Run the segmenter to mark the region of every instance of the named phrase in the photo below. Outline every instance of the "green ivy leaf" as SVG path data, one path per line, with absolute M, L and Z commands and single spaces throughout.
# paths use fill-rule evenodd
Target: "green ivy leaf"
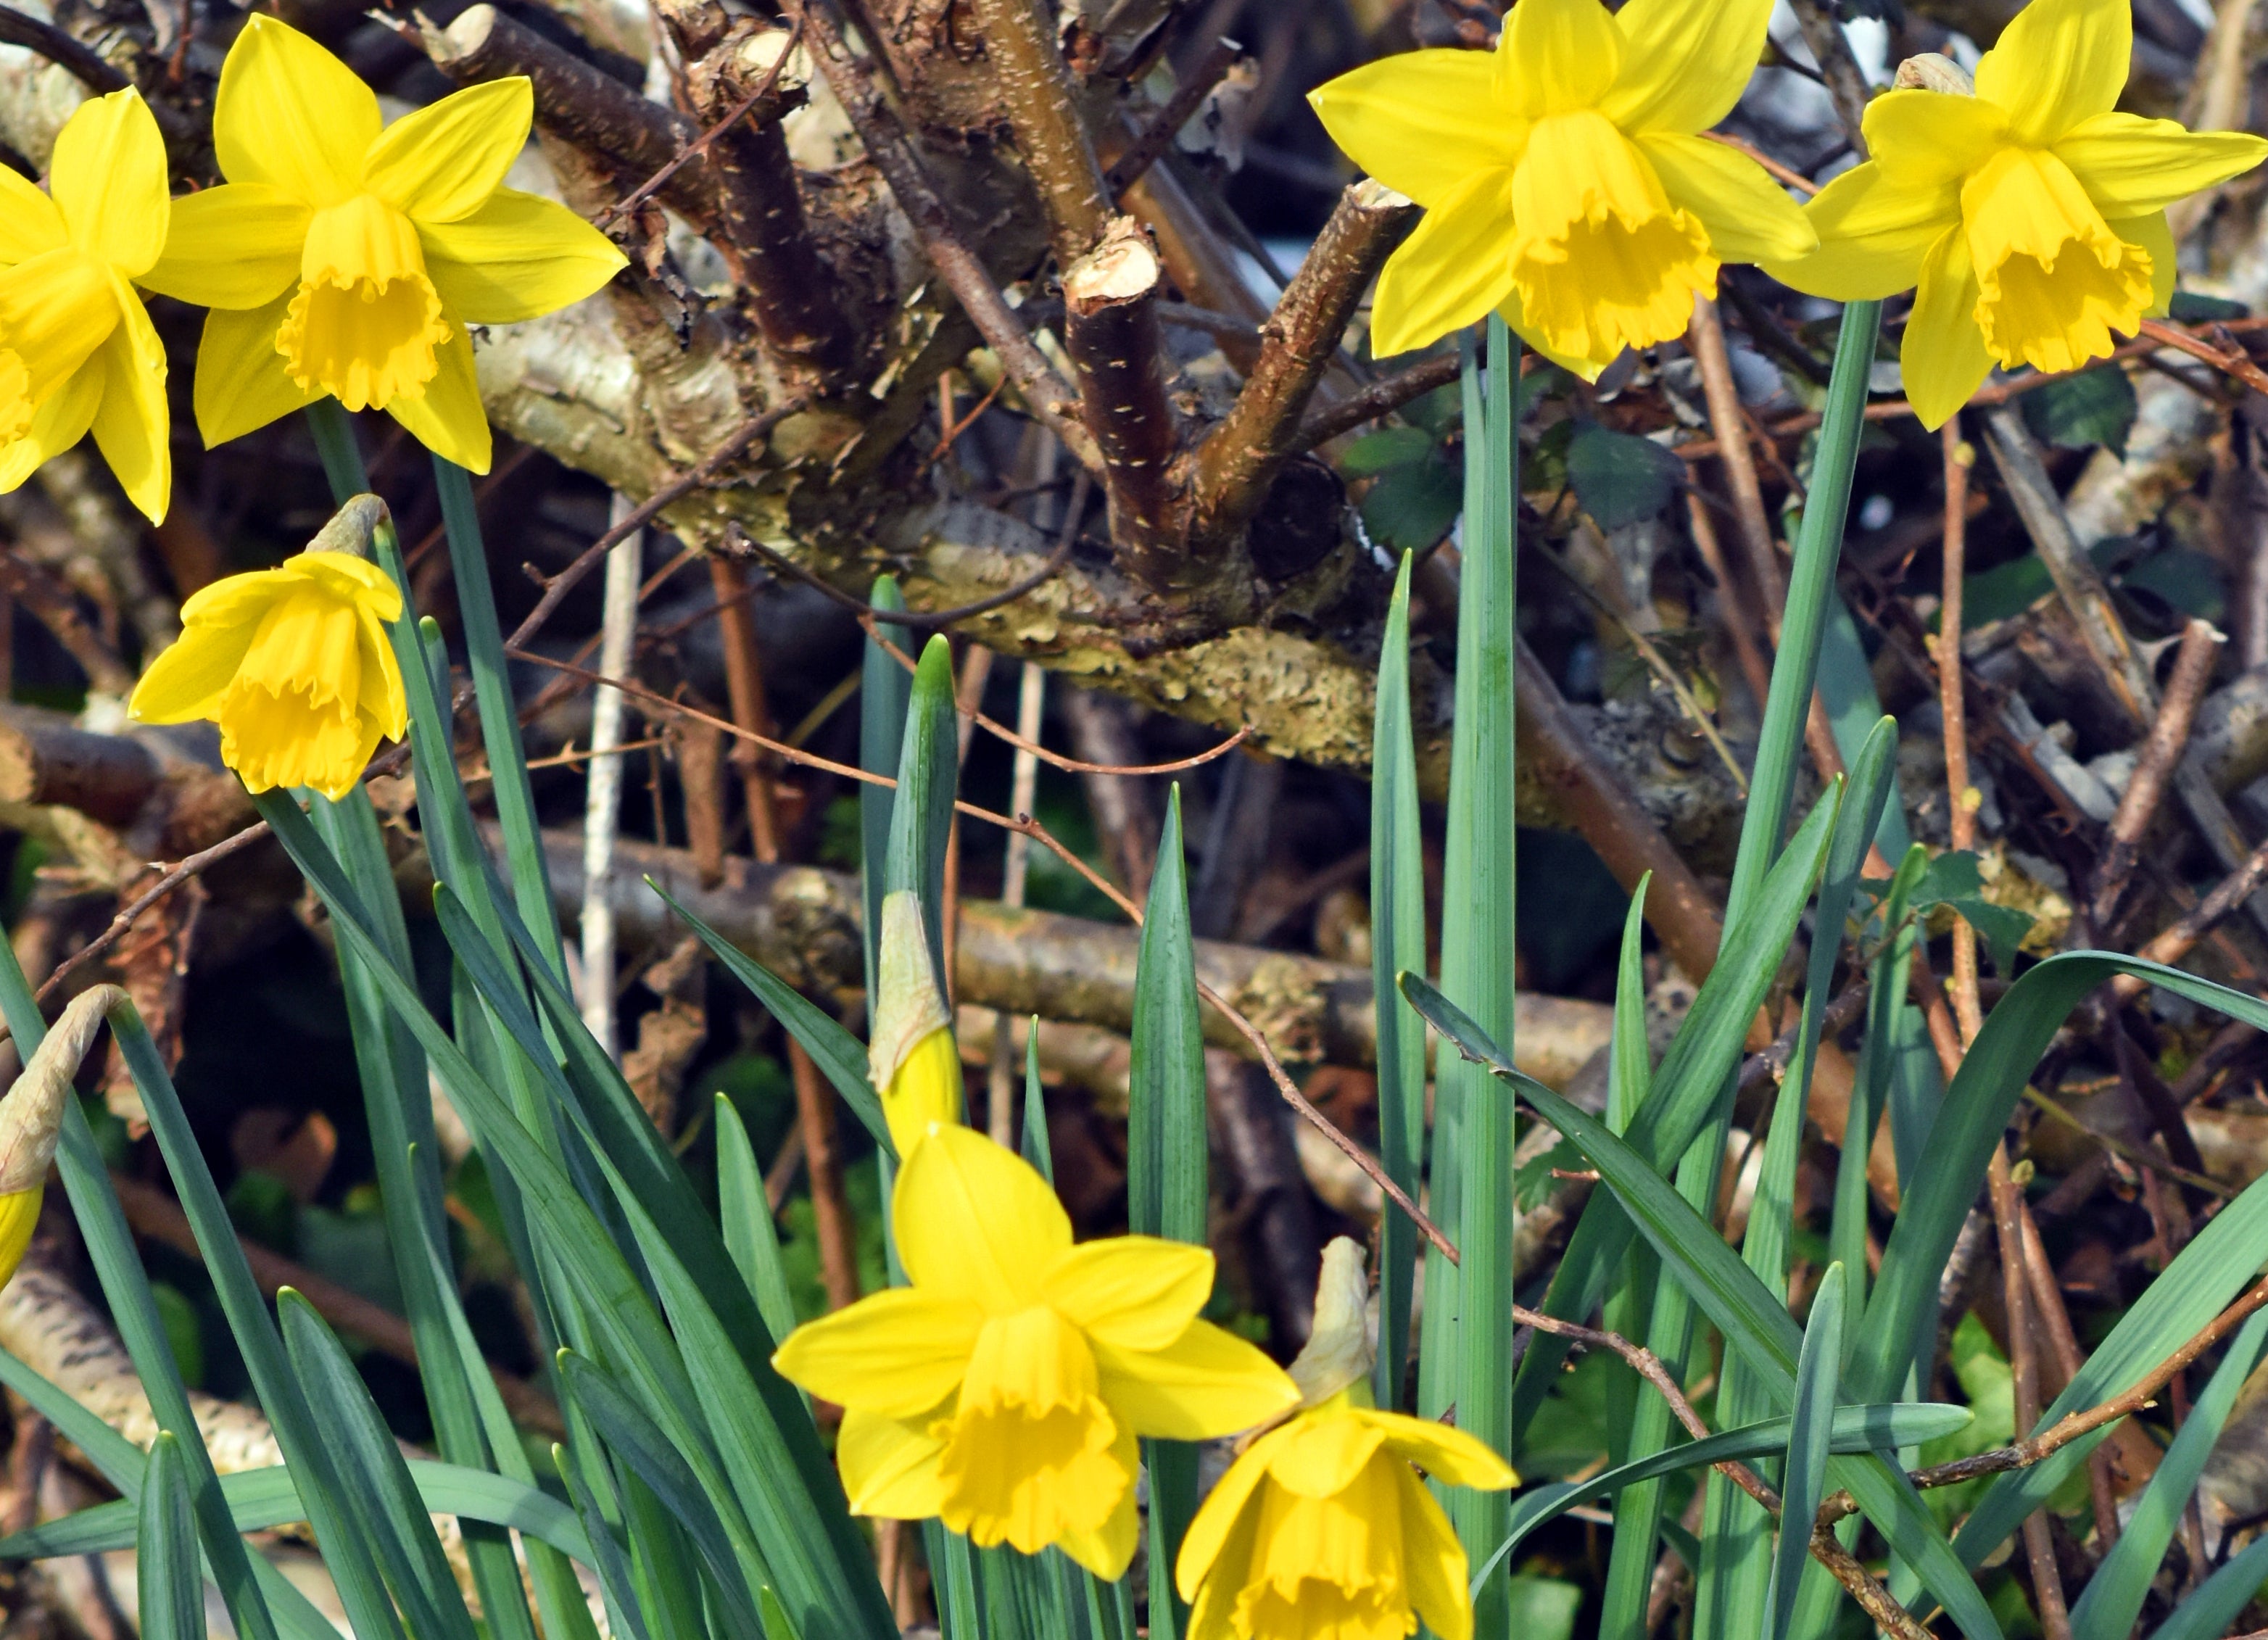
M 1454 522 L 1462 505 L 1462 480 L 1458 466 L 1438 455 L 1388 471 L 1373 483 L 1359 505 L 1364 525 L 1372 540 L 1394 551 L 1421 551 L 1442 539 Z
M 1434 437 L 1424 428 L 1413 426 L 1395 426 L 1374 430 L 1352 441 L 1340 460 L 1340 471 L 1344 477 L 1354 479 L 1372 476 L 1424 460 L 1433 450 Z
M 2139 405 L 2134 388 L 2123 370 L 2112 365 L 2082 371 L 2049 383 L 2023 395 L 2021 401 L 2025 421 L 2036 436 L 2066 449 L 2082 449 L 2099 445 L 2122 459 Z
M 1567 474 L 1580 503 L 1602 530 L 1612 531 L 1652 518 L 1666 508 L 1685 480 L 1684 463 L 1675 453 L 1646 438 L 1613 431 L 1594 424 L 1583 424 L 1572 437 L 1567 448 Z

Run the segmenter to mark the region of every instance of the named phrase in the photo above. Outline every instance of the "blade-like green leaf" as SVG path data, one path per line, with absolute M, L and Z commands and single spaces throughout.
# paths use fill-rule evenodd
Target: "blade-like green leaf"
M 206 1640 L 201 1565 L 186 1470 L 176 1437 L 161 1430 L 151 1445 L 139 1510 L 136 1537 L 139 1629 L 142 1640 Z
M 1052 1185 L 1055 1179 L 1051 1142 L 1039 1063 L 1040 1021 L 1036 1015 L 1031 1017 L 1027 1030 L 1021 1151 L 1025 1159 Z
M 1476 1584 L 1506 1559 L 1525 1538 L 1548 1521 L 1594 1500 L 1682 1469 L 1784 1452 L 1793 1424 L 1790 1416 L 1780 1416 L 1672 1446 L 1645 1459 L 1606 1471 L 1586 1482 L 1537 1488 L 1513 1501 L 1512 1533 L 1472 1576 Z M 1887 1446 L 1938 1438 L 1966 1428 L 1974 1416 L 1968 1408 L 1944 1403 L 1884 1403 L 1836 1408 L 1828 1427 L 1829 1451 L 1858 1454 Z
M 1377 677 L 1372 776 L 1371 908 L 1381 1162 L 1395 1183 L 1417 1200 L 1425 1141 L 1425 1038 L 1423 1026 L 1393 988 L 1393 975 L 1405 968 L 1422 971 L 1426 967 L 1422 835 L 1410 702 L 1408 621 L 1411 559 L 1406 553 L 1398 570 L 1381 643 Z M 1388 1211 L 1381 1220 L 1379 1281 L 1379 1329 L 1373 1394 L 1378 1407 L 1400 1408 L 1409 1351 L 1410 1315 L 1418 1245 L 1416 1228 L 1403 1215 Z
M 1132 1015 L 1128 1136 L 1129 1225 L 1135 1232 L 1204 1245 L 1207 1237 L 1208 1172 L 1204 1058 L 1185 876 L 1178 785 L 1170 794 L 1138 950 Z M 1185 1443 L 1152 1439 L 1143 1445 L 1150 1478 L 1149 1548 L 1152 1565 L 1171 1567 L 1197 1501 L 1197 1450 Z M 1189 1608 L 1167 1578 L 1153 1585 L 1151 1631 L 1163 1640 L 1185 1633 Z
M 2229 1560 L 2177 1607 L 2173 1614 L 2152 1634 L 2150 1640 L 2215 1640 L 2226 1634 L 2242 1612 L 2268 1583 L 2268 1538 L 2257 1539 Z
M 681 905 L 659 883 L 649 877 L 648 885 L 696 935 L 724 966 L 752 992 L 803 1047 L 887 1156 L 895 1155 L 880 1100 L 869 1080 L 865 1048 L 835 1020 Z
M 884 879 L 886 891 L 910 890 L 919 896 L 940 995 L 953 994 L 944 967 L 943 886 L 946 853 L 952 827 L 958 770 L 958 744 L 951 644 L 941 634 L 932 636 L 924 650 L 913 680 L 904 739 L 898 762 Z
M 725 1240 L 736 1269 L 755 1296 L 767 1329 L 775 1340 L 784 1340 L 797 1322 L 765 1186 L 744 1124 L 731 1099 L 720 1092 L 715 1100 L 720 1217 Z
M 634 1572 L 623 1548 L 600 1509 L 592 1489 L 585 1483 L 586 1467 L 571 1458 L 563 1445 L 556 1443 L 551 1449 L 555 1467 L 559 1472 L 593 1548 L 591 1563 L 596 1570 L 610 1631 L 624 1640 L 653 1640 L 636 1590 Z M 570 1416 L 582 1420 L 579 1409 Z
M 339 1502 L 371 1548 L 409 1630 L 422 1640 L 474 1640 L 475 1626 L 399 1450 L 342 1346 L 304 1298 L 287 1287 L 278 1294 L 277 1312 L 287 1354 L 330 1456 Z
M 2268 1312 L 2260 1312 L 2244 1322 L 2203 1393 L 2198 1395 L 2131 1515 L 2123 1521 L 2118 1540 L 2101 1563 L 2070 1613 L 2073 1634 L 2086 1640 L 2131 1634 L 2204 1467 L 2245 1381 L 2268 1351 Z
M 913 680 L 881 644 L 870 636 L 864 642 L 860 692 L 860 768 L 869 773 L 895 777 L 904 739 Z M 858 791 L 861 836 L 861 871 L 866 990 L 872 997 L 877 990 L 876 945 L 881 925 L 881 903 L 885 894 L 884 864 L 887 857 L 895 791 L 892 787 L 861 782 Z M 875 609 L 902 611 L 906 606 L 895 577 L 883 574 L 873 582 L 868 600 Z M 884 625 L 877 629 L 903 647 L 911 629 Z
M 1773 1557 L 1762 1632 L 1771 1640 L 1786 1640 L 1800 1582 L 1809 1557 L 1810 1528 L 1823 1493 L 1844 1334 L 1844 1266 L 1830 1262 L 1815 1293 L 1796 1370 L 1793 1403 L 1782 1486 L 1782 1527 Z

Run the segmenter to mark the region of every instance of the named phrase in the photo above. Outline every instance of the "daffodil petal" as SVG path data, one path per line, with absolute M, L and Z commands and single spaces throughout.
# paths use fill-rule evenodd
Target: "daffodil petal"
M 1979 62 L 1975 76 L 1976 95 L 2007 109 L 2017 140 L 2036 147 L 2053 144 L 2082 121 L 2112 110 L 2125 85 L 2132 62 L 2132 32 L 2130 0 L 2029 0 Z
M 944 1443 L 927 1433 L 925 1427 L 852 1408 L 845 1410 L 837 1439 L 836 1456 L 849 1503 L 854 1513 L 883 1519 L 921 1519 L 938 1515 L 943 1503 L 939 1466 Z
M 195 620 L 186 606 L 184 635 L 159 653 L 144 672 L 129 699 L 129 717 L 150 724 L 175 724 L 212 717 L 248 651 L 256 630 L 255 621 L 239 620 L 206 622 Z M 274 596 L 268 587 L 231 587 L 230 583 L 252 580 L 250 577 L 232 577 L 204 590 L 229 586 L 231 598 L 266 601 Z
M 1620 74 L 1600 103 L 1600 109 L 1627 133 L 1660 132 L 1697 133 L 1719 123 L 1738 102 L 1761 57 L 1774 0 L 1630 0 L 1614 18 L 1624 41 Z
M 1285 1425 L 1262 1435 L 1241 1453 L 1204 1500 L 1187 1529 L 1175 1563 L 1175 1585 L 1185 1601 L 1195 1601 L 1207 1574 L 1219 1566 L 1249 1500 L 1268 1476 L 1270 1457 L 1290 1438 L 1292 1426 Z
M 775 1352 L 774 1364 L 779 1372 L 814 1394 L 840 1404 L 895 1417 L 909 1417 L 936 1408 L 956 1390 L 966 1370 L 984 1317 L 973 1305 L 910 1287 L 878 1291 L 821 1320 L 797 1327 Z
M 1384 1432 L 1341 1408 L 1296 1418 L 1289 1427 L 1289 1438 L 1272 1451 L 1269 1473 L 1275 1482 L 1292 1492 L 1312 1497 L 1331 1497 L 1346 1489 L 1382 1446 Z
M 328 552 L 304 552 L 287 561 L 278 572 L 316 585 L 340 600 L 368 611 L 382 622 L 399 619 L 404 605 L 399 586 L 387 570 L 372 563 L 346 553 Z
M 254 309 L 290 295 L 299 280 L 302 250 L 312 211 L 280 188 L 263 183 L 228 183 L 174 200 L 164 255 L 137 283 L 165 295 L 210 308 Z
M 966 1128 L 942 1125 L 920 1144 L 905 1163 L 894 1192 L 895 1232 L 902 1262 L 915 1286 L 1005 1314 L 1037 1301 L 1042 1275 L 1072 1240 L 1069 1218 L 1058 1199 L 1035 1170 L 1016 1155 Z
M 1516 165 L 1525 139 L 1525 122 L 1493 107 L 1495 66 L 1487 54 L 1463 50 L 1430 49 L 1391 55 L 1340 76 L 1310 93 L 1309 102 L 1336 143 L 1373 177 L 1425 207 L 1432 208 L 1475 171 Z
M 480 396 L 475 362 L 468 336 L 460 327 L 453 327 L 449 340 L 436 350 L 437 371 L 418 398 L 397 393 L 383 408 L 432 452 L 478 475 L 489 472 L 492 458 L 492 436 Z
M 2008 140 L 2010 119 L 2006 108 L 1985 99 L 1910 88 L 1890 90 L 1868 102 L 1864 115 L 1864 131 L 1877 169 L 1899 187 L 1911 190 L 1947 184 L 1959 184 L 1991 148 Z
M 1296 1405 L 1299 1393 L 1288 1376 L 1256 1347 L 1201 1320 L 1167 1349 L 1145 1351 L 1118 1350 L 1098 1341 L 1093 1342 L 1105 1398 L 1138 1434 L 1183 1440 L 1210 1439 L 1256 1426 Z
M 224 62 L 214 115 L 214 145 L 220 169 L 229 182 L 266 182 L 312 208 L 333 205 L 361 189 L 364 157 L 380 132 L 381 120 L 374 92 L 341 61 L 307 36 L 272 18 L 254 12 Z
M 2177 281 L 2179 253 L 2163 210 L 2144 216 L 2109 221 L 2108 226 L 2121 239 L 2146 250 L 2152 259 L 2153 296 L 2145 317 L 2163 317 L 2168 313 Z
M 19 356 L 29 378 L 31 395 L 35 404 L 87 362 L 117 327 L 120 316 L 107 269 L 72 247 L 49 252 L 0 272 L 0 335 Z
M 0 449 L 0 495 L 15 490 L 48 460 L 73 447 L 85 436 L 102 398 L 107 374 L 99 357 L 68 378 L 34 408 L 29 428 L 22 437 Z
M 1761 264 L 1773 277 L 1800 292 L 1840 301 L 1886 298 L 1915 284 L 1929 248 L 1961 221 L 1957 183 L 1908 187 L 1885 175 L 1878 162 L 1867 162 L 1830 181 L 1806 210 L 1819 239 L 1817 250 L 1793 261 L 1767 260 Z
M 1072 1561 L 1106 1583 L 1115 1582 L 1125 1574 L 1139 1540 L 1140 1526 L 1134 1485 L 1123 1487 L 1109 1516 L 1097 1529 L 1067 1531 L 1056 1544 Z M 1122 1426 L 1116 1445 L 1117 1456 L 1127 1473 L 1132 1474 L 1139 1464 L 1133 1435 Z
M 1389 1449 L 1445 1483 L 1480 1489 L 1501 1489 L 1518 1484 L 1518 1475 L 1503 1458 L 1469 1432 L 1432 1420 L 1369 1408 L 1358 1408 L 1351 1415 L 1379 1430 Z
M 1224 1534 L 1217 1549 L 1207 1554 L 1201 1563 L 1192 1566 L 1185 1539 L 1179 1567 L 1185 1570 L 1180 1585 L 1192 1607 L 1186 1640 L 1241 1640 L 1236 1617 L 1239 1598 L 1250 1578 L 1263 1511 L 1259 1507 L 1241 1507 L 1224 1516 Z
M 1656 131 L 1633 139 L 1653 165 L 1670 201 L 1698 218 L 1709 234 L 1711 253 L 1721 262 L 1754 262 L 1800 258 L 1817 246 L 1817 235 L 1800 206 L 1752 159 L 1725 144 L 1697 136 Z
M 1528 348 L 1552 364 L 1587 382 L 1595 382 L 1613 358 L 1595 359 L 1576 356 L 1559 349 L 1527 319 L 1519 292 L 1515 287 L 1494 310 Z
M 421 224 L 453 222 L 473 213 L 489 200 L 526 143 L 532 121 L 533 92 L 526 77 L 514 76 L 468 87 L 398 120 L 379 136 L 367 155 L 364 179 L 370 190 Z
M 290 292 L 261 307 L 249 310 L 215 309 L 208 313 L 198 351 L 193 392 L 193 406 L 202 438 L 209 449 L 252 431 L 307 405 L 321 395 L 303 391 L 291 380 L 275 339 L 291 300 Z
M 164 348 L 139 299 L 120 277 L 114 276 L 122 322 L 104 347 L 106 383 L 90 429 L 102 454 L 130 502 L 155 525 L 165 518 L 170 497 L 170 418 L 166 390 L 167 368 Z
M 1946 234 L 1930 252 L 1921 271 L 1914 308 L 1908 320 L 1900 350 L 1905 394 L 1926 428 L 1933 430 L 1959 411 L 1988 376 L 1993 364 L 1976 314 L 1981 294 L 1965 232 L 1957 229 Z
M 50 165 L 49 188 L 78 249 L 133 277 L 149 270 L 164 247 L 168 223 L 167 164 L 163 142 L 152 115 L 138 92 L 130 87 L 81 103 L 57 136 Z
M 546 315 L 595 293 L 627 264 L 625 256 L 611 241 L 564 206 L 533 195 L 500 188 L 479 209 L 454 223 L 418 224 L 429 275 L 447 311 L 463 322 L 503 325 Z
M 2111 112 L 2085 121 L 2056 142 L 2055 150 L 2107 219 L 2160 211 L 2179 198 L 2226 180 L 2254 167 L 2268 154 L 2268 141 L 2244 132 L 2190 132 L 2176 122 Z
M 1443 1511 L 1425 1485 L 1410 1470 L 1397 1466 L 1394 1485 L 1401 1504 L 1405 1586 L 1413 1609 L 1438 1640 L 1471 1640 L 1472 1619 L 1468 1585 L 1469 1562 Z
M 1383 358 L 1424 347 L 1495 310 L 1513 287 L 1511 258 L 1515 230 L 1510 202 L 1512 171 L 1487 170 L 1470 173 L 1429 210 L 1381 270 L 1374 302 L 1372 342 L 1374 355 Z
M 69 232 L 53 199 L 34 183 L 7 166 L 0 165 L 0 267 L 7 267 L 66 246 Z
M 1044 1277 L 1041 1291 L 1048 1303 L 1093 1338 L 1123 1349 L 1147 1350 L 1167 1347 L 1181 1335 L 1209 1298 L 1214 1280 L 1214 1258 L 1208 1248 L 1145 1236 L 1127 1235 L 1076 1246 L 1058 1258 Z
M 1527 119 L 1596 107 L 1616 81 L 1624 59 L 1624 39 L 1613 16 L 1596 0 L 1521 0 L 1501 30 L 1496 55 L 1498 93 L 1518 114 Z

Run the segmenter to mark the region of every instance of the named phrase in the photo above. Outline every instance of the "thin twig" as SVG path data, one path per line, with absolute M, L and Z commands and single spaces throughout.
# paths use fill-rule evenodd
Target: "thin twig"
M 780 54 L 748 95 L 629 195 L 604 208 L 593 218 L 594 225 L 603 229 L 615 218 L 635 210 L 669 181 L 683 166 L 705 154 L 711 144 L 740 121 L 774 91 L 781 75 L 802 38 L 803 22 L 796 18 Z
M 97 94 L 107 94 L 128 88 L 133 81 L 89 47 L 58 28 L 11 7 L 0 6 L 0 41 L 30 49 L 68 70 Z
M 1702 133 L 1703 136 L 1741 152 L 1754 161 L 1778 181 L 1808 195 L 1816 195 L 1820 190 L 1820 185 L 1783 164 L 1744 139 L 1724 132 L 1712 130 Z
M 1299 430 L 1294 447 L 1309 450 L 1345 434 L 1367 423 L 1393 413 L 1410 402 L 1457 380 L 1462 364 L 1457 353 L 1452 351 L 1434 355 L 1307 416 Z M 1535 356 L 1523 357 L 1525 366 Z
M 2090 912 L 2098 937 L 2111 927 L 2112 916 L 2138 862 L 2141 840 L 2157 810 L 2168 783 L 2188 743 L 2196 710 L 2209 681 L 2221 636 L 2208 621 L 2192 618 L 2184 627 L 2172 672 L 2112 821 L 2095 881 Z
M 646 499 L 610 528 L 562 570 L 544 582 L 543 594 L 508 639 L 508 647 L 519 648 L 529 643 L 572 587 L 600 563 L 610 549 L 682 497 L 711 483 L 719 473 L 783 421 L 805 408 L 807 401 L 799 394 L 748 420 L 693 468 L 659 486 Z
M 97 959 L 122 938 L 141 915 L 205 870 L 239 852 L 269 834 L 268 823 L 263 820 L 253 824 L 206 849 L 188 857 L 167 871 L 158 881 L 118 912 L 104 932 L 56 967 L 38 991 L 35 1000 L 43 1003 L 75 972 Z
M 2242 349 L 2232 347 L 2226 351 L 2211 346 L 2186 331 L 2160 320 L 2141 320 L 2139 328 L 2142 337 L 2184 353 L 2233 378 L 2254 391 L 2268 393 L 2268 372 L 2254 363 Z
M 1181 129 L 1197 114 L 1235 62 L 1242 48 L 1236 40 L 1225 36 L 1217 38 L 1196 67 L 1182 80 L 1166 103 L 1109 167 L 1105 181 L 1114 200 L 1130 189 L 1171 146 Z

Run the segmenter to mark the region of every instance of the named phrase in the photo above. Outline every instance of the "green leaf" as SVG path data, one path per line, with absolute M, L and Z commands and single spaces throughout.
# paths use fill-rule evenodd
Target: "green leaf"
M 895 777 L 904 739 L 913 679 L 871 635 L 863 642 L 859 765 L 865 772 Z M 864 943 L 867 995 L 878 993 L 876 945 L 880 934 L 885 862 L 887 857 L 895 792 L 893 787 L 861 782 L 858 795 Z M 869 604 L 876 609 L 902 611 L 907 607 L 894 576 L 878 576 L 869 592 Z M 902 647 L 909 647 L 911 628 L 879 623 L 875 629 Z
M 401 1455 L 362 1379 L 336 1339 L 305 1298 L 288 1287 L 278 1294 L 277 1311 L 287 1352 L 331 1460 L 339 1500 L 376 1559 L 409 1630 L 421 1640 L 475 1640 L 475 1626 Z
M 2177 1607 L 2173 1614 L 2152 1634 L 2151 1640 L 2214 1640 L 2226 1634 L 2242 1611 L 2268 1583 L 2268 1538 L 2260 1538 L 2230 1559 Z
M 1021 1152 L 1025 1159 L 1053 1186 L 1055 1180 L 1051 1143 L 1039 1063 L 1040 1022 L 1037 1015 L 1030 1017 L 1027 1042 Z
M 1432 433 L 1418 426 L 1395 426 L 1383 428 L 1351 440 L 1338 463 L 1342 475 L 1351 479 L 1369 477 L 1423 460 L 1435 450 L 1437 441 Z
M 768 1332 L 775 1341 L 784 1340 L 796 1325 L 796 1316 L 764 1182 L 744 1124 L 731 1099 L 720 1092 L 715 1101 L 720 1218 L 725 1240 L 735 1267 L 755 1297 Z
M 1683 1469 L 1785 1452 L 1793 1422 L 1785 1415 L 1675 1445 L 1580 1482 L 1562 1482 L 1527 1491 L 1513 1503 L 1511 1533 L 1472 1577 L 1476 1585 L 1540 1526 L 1575 1508 L 1648 1480 Z M 1918 1402 L 1836 1408 L 1829 1425 L 1829 1450 L 1839 1453 L 1859 1453 L 1940 1438 L 1966 1427 L 1971 1416 L 1967 1408 L 1951 1404 Z
M 2066 375 L 2025 393 L 2020 401 L 2025 421 L 2035 436 L 2062 448 L 2076 450 L 2102 445 L 2121 460 L 2139 406 L 2135 391 L 2124 371 L 2114 363 Z
M 1601 529 L 1610 532 L 1653 518 L 1666 509 L 1686 480 L 1683 460 L 1667 447 L 1645 438 L 1613 431 L 1594 423 L 1584 423 L 1573 433 L 1565 453 L 1568 478 L 1579 502 Z
M 152 1443 L 139 1508 L 136 1534 L 139 1631 L 142 1640 L 206 1640 L 202 1577 L 186 1469 L 177 1437 L 161 1430 Z
M 2245 1380 L 2268 1353 L 2268 1312 L 2257 1312 L 2243 1324 L 2203 1393 L 2198 1395 L 2131 1515 L 2122 1522 L 2119 1537 L 2090 1578 L 2070 1614 L 2074 1636 L 2124 1636 L 2132 1629 L 2207 1460 Z
M 1169 796 L 1138 951 L 1132 1013 L 1128 1143 L 1129 1227 L 1137 1233 L 1204 1245 L 1209 1201 L 1204 1057 L 1186 885 L 1178 784 Z M 1172 1566 L 1197 1501 L 1197 1448 L 1185 1443 L 1150 1438 L 1143 1445 L 1150 1475 L 1149 1542 L 1152 1565 Z M 1152 1632 L 1166 1640 L 1185 1633 L 1189 1609 L 1174 1590 L 1167 1602 L 1154 1600 L 1164 1581 L 1152 1585 Z
M 1396 972 L 1426 967 L 1422 836 L 1409 694 L 1409 605 L 1411 559 L 1405 554 L 1397 570 L 1378 664 L 1372 779 L 1371 906 L 1378 1107 L 1381 1162 L 1389 1178 L 1415 1199 L 1425 1146 L 1425 1028 L 1392 985 Z M 1381 1219 L 1379 1273 L 1380 1317 L 1373 1394 L 1377 1406 L 1395 1410 L 1403 1404 L 1418 1238 L 1407 1216 L 1388 1210 Z
M 1771 1640 L 1786 1640 L 1800 1583 L 1809 1558 L 1810 1526 L 1823 1495 L 1844 1335 L 1844 1265 L 1830 1263 L 1815 1293 L 1796 1370 L 1793 1406 L 1782 1483 L 1782 1526 L 1775 1551 L 1762 1632 Z
M 2250 316 L 2250 309 L 2242 302 L 2177 288 L 2170 299 L 2169 316 L 2176 323 L 2191 324 L 2242 319 Z
M 1390 551 L 1423 551 L 1447 536 L 1460 512 L 1462 481 L 1457 467 L 1444 459 L 1430 459 L 1387 472 L 1373 482 L 1360 500 L 1359 510 L 1365 529 L 1374 542 Z
M 865 1048 L 839 1024 L 676 901 L 659 882 L 648 877 L 647 883 L 732 974 L 754 994 L 804 1048 L 886 1156 L 895 1157 L 879 1098 L 869 1081 Z

